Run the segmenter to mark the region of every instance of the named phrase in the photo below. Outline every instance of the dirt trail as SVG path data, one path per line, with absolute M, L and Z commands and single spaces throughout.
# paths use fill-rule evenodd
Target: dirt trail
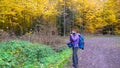
M 120 68 L 120 37 L 102 37 L 100 38 L 94 38 L 85 40 L 85 48 L 82 52 L 80 49 L 78 53 L 79 57 L 79 68 Z M 69 67 L 66 68 L 73 68 L 71 64 L 70 63 Z

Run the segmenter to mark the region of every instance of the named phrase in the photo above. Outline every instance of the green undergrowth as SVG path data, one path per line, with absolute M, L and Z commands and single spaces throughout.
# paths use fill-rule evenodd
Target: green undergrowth
M 27 41 L 13 40 L 12 41 L 6 42 L 1 42 L 0 45 L 0 68 L 62 68 L 64 65 L 69 59 L 71 55 L 71 50 L 68 48 L 64 48 L 64 50 L 57 52 L 55 51 L 49 46 L 44 45 L 40 44 L 32 43 Z

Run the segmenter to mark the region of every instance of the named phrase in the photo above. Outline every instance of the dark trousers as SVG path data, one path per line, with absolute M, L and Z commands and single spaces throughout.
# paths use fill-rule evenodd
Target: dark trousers
M 72 50 L 73 50 L 72 59 L 74 68 L 78 68 L 78 56 L 77 55 L 78 47 L 73 47 Z

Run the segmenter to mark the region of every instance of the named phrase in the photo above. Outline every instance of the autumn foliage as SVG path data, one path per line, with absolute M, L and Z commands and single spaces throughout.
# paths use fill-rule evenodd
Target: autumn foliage
M 16 34 L 17 35 L 22 35 L 27 33 L 31 33 L 36 30 L 39 31 L 39 30 L 44 31 L 46 30 L 46 32 L 51 30 L 52 33 L 52 31 L 54 32 L 63 33 L 63 29 L 66 29 L 66 33 L 69 33 L 72 28 L 74 27 L 80 31 L 81 32 L 90 33 L 94 33 L 113 34 L 120 34 L 120 0 L 8 0 L 0 0 L 0 29 L 2 29 L 10 33 L 12 32 Z M 64 21 L 64 19 L 66 24 L 64 24 L 63 23 Z M 63 25 L 65 25 L 66 28 L 63 27 Z M 65 19 L 64 17 L 65 14 Z M 65 10 L 64 8 L 65 6 Z

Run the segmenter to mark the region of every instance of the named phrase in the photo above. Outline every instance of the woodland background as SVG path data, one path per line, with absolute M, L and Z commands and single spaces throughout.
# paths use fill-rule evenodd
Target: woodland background
M 42 33 L 46 31 L 46 34 L 52 32 L 53 34 L 56 33 L 60 35 L 62 35 L 69 34 L 72 28 L 74 28 L 78 30 L 79 32 L 84 33 L 90 33 L 95 34 L 93 33 L 111 34 L 120 34 L 120 0 L 64 0 L 23 0 L 0 0 L 0 29 L 2 30 L 10 33 L 14 33 L 16 35 L 24 35 L 28 33 L 29 34 L 33 33 L 35 31 L 40 32 L 38 31 L 42 31 Z

